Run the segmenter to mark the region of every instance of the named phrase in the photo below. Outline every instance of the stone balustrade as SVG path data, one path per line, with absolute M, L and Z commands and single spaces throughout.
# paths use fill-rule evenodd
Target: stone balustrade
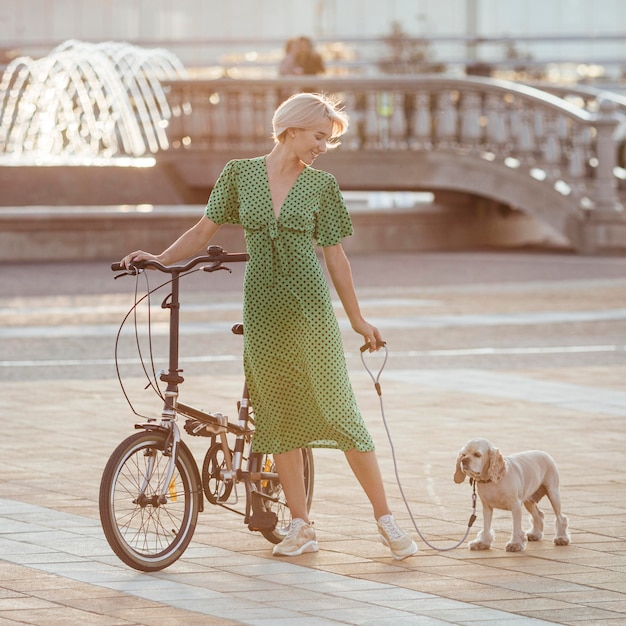
M 623 247 L 626 234 L 618 188 L 616 129 L 620 123 L 620 98 L 602 98 L 593 93 L 594 107 L 579 106 L 561 94 L 517 83 L 477 77 L 453 78 L 434 75 L 363 79 L 310 77 L 268 80 L 179 80 L 166 83 L 167 98 L 173 113 L 168 130 L 173 160 L 184 161 L 183 155 L 218 155 L 222 159 L 267 151 L 271 144 L 270 119 L 275 108 L 287 95 L 301 90 L 322 91 L 342 99 L 351 118 L 351 129 L 333 155 L 336 171 L 341 179 L 341 165 L 375 159 L 379 168 L 363 170 L 368 174 L 339 180 L 343 188 L 386 188 L 411 189 L 446 188 L 446 163 L 449 188 L 495 199 L 548 220 L 580 249 Z M 599 242 L 589 223 L 600 221 L 606 241 Z M 409 173 L 402 163 L 436 163 L 438 172 L 433 177 L 433 168 L 412 166 Z M 208 178 L 218 175 L 220 168 L 207 167 L 202 174 Z

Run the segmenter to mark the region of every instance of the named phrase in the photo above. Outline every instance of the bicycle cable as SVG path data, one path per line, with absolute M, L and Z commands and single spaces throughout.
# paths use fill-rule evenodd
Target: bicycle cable
M 363 346 L 360 351 L 361 360 L 365 369 L 372 380 L 379 398 L 380 408 L 383 424 L 386 432 L 390 447 L 396 481 L 398 487 L 403 501 L 415 530 L 424 543 L 433 549 L 441 552 L 448 551 L 455 549 L 462 545 L 469 535 L 471 527 L 476 519 L 476 506 L 477 502 L 476 487 L 475 481 L 471 481 L 473 490 L 472 495 L 472 513 L 469 519 L 464 537 L 452 546 L 443 548 L 436 546 L 429 542 L 419 529 L 406 496 L 400 479 L 395 449 L 386 417 L 384 407 L 382 396 L 382 388 L 379 381 L 388 359 L 389 351 L 385 342 L 381 345 L 385 349 L 385 354 L 383 362 L 376 376 L 367 364 L 364 355 L 367 350 L 368 346 Z
M 144 419 L 153 419 L 137 411 L 125 387 L 120 370 L 119 356 L 118 352 L 122 330 L 128 319 L 132 314 L 134 330 L 135 343 L 141 366 L 148 383 L 144 389 L 151 388 L 164 403 L 166 400 L 157 383 L 157 374 L 153 349 L 151 307 L 151 301 L 150 296 L 159 290 L 173 282 L 173 278 L 167 280 L 150 289 L 149 279 L 145 269 L 125 272 L 136 277 L 135 281 L 134 298 L 133 304 L 121 322 L 116 335 L 114 354 L 116 373 L 123 395 L 133 414 Z M 139 329 L 137 316 L 138 306 L 147 299 L 148 315 L 147 325 L 148 329 L 148 337 L 147 337 L 149 357 L 148 366 L 141 347 Z M 145 274 L 146 293 L 139 297 L 139 278 L 141 274 Z M 182 278 L 200 270 L 202 268 L 194 268 L 178 276 Z M 116 278 L 123 275 L 119 274 Z

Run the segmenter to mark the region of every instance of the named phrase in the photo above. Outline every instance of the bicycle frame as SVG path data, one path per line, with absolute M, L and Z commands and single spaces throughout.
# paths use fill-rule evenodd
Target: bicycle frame
M 179 402 L 179 387 L 184 381 L 179 363 L 180 293 L 180 277 L 189 270 L 189 263 L 184 266 L 167 268 L 171 276 L 170 292 L 162 301 L 161 308 L 169 310 L 168 370 L 160 374 L 159 379 L 167 385 L 163 394 L 164 402 L 158 427 L 168 431 L 170 461 L 161 490 L 160 499 L 167 498 L 170 482 L 175 469 L 178 448 L 181 442 L 181 432 L 176 422 L 178 414 L 197 419 L 212 430 L 215 437 L 219 437 L 226 467 L 219 472 L 223 482 L 232 481 L 233 484 L 243 482 L 246 490 L 246 509 L 244 515 L 246 522 L 250 521 L 252 493 L 256 490 L 253 483 L 260 481 L 278 481 L 277 472 L 259 471 L 252 471 L 253 459 L 249 459 L 247 471 L 242 468 L 246 441 L 253 434 L 249 427 L 250 416 L 249 412 L 250 406 L 247 386 L 244 382 L 244 389 L 239 404 L 237 425 L 230 424 L 227 418 L 219 414 L 209 414 Z M 235 434 L 235 445 L 231 453 L 227 437 L 228 433 Z M 243 334 L 243 327 L 237 323 L 233 328 L 234 334 Z M 207 271 L 221 270 L 221 263 L 214 267 L 208 266 Z M 149 429 L 154 421 L 149 419 L 147 424 L 138 426 Z M 235 512 L 240 512 L 222 504 L 226 508 Z M 263 498 L 273 500 L 264 493 Z
M 198 257 L 181 266 L 164 267 L 161 263 L 148 261 L 143 265 L 147 267 L 152 266 L 171 274 L 170 292 L 161 303 L 161 308 L 169 310 L 169 335 L 168 358 L 168 371 L 159 375 L 159 379 L 167 385 L 163 395 L 164 401 L 159 428 L 167 430 L 168 435 L 170 462 L 162 488 L 161 499 L 166 497 L 174 470 L 179 446 L 181 442 L 181 433 L 176 422 L 179 387 L 184 381 L 179 363 L 180 292 L 180 277 L 197 265 L 207 261 L 207 257 Z M 208 264 L 204 269 L 209 272 L 227 268 L 223 267 L 222 263 L 229 260 L 236 261 L 244 261 L 248 258 L 247 254 L 238 254 L 226 253 L 218 246 L 211 246 L 208 250 Z M 148 419 L 148 424 L 138 426 L 149 429 L 154 419 Z M 125 269 L 118 264 L 113 264 L 112 269 L 116 271 Z M 130 273 L 138 271 L 135 267 Z
M 193 535 L 199 511 L 204 510 L 204 498 L 242 516 L 250 531 L 258 531 L 269 541 L 276 544 L 284 538 L 291 521 L 291 516 L 271 454 L 252 452 L 254 420 L 246 383 L 237 407 L 237 420 L 232 422 L 222 413 L 202 411 L 179 401 L 179 387 L 184 381 L 179 363 L 180 278 L 200 263 L 207 272 L 223 269 L 225 261 L 247 261 L 247 255 L 226 253 L 218 246 L 210 246 L 207 256 L 198 257 L 181 266 L 165 266 L 156 261 L 147 261 L 129 269 L 113 263 L 112 269 L 132 275 L 150 266 L 170 275 L 170 292 L 162 301 L 161 308 L 169 310 L 168 370 L 157 374 L 157 384 L 144 365 L 144 371 L 150 380 L 150 385 L 164 402 L 160 417 L 147 417 L 135 427 L 141 431 L 128 437 L 117 446 L 106 465 L 101 482 L 99 500 L 100 516 L 106 538 L 115 553 L 127 564 L 142 571 L 157 571 L 173 563 L 183 554 Z M 198 463 L 183 439 L 177 420 L 179 415 L 185 418 L 184 430 L 191 435 L 209 437 L 210 441 L 200 472 Z M 308 508 L 312 501 L 314 468 L 311 449 L 302 449 Z M 234 508 L 239 502 L 236 486 L 243 482 L 245 490 L 245 510 Z M 234 334 L 243 334 L 243 325 L 237 324 L 231 329 Z M 148 296 L 162 286 L 148 289 Z M 158 389 L 161 383 L 166 383 L 165 392 Z M 129 396 L 124 392 L 135 415 Z
M 180 306 L 179 296 L 181 271 L 172 272 L 171 292 L 162 302 L 161 307 L 169 310 L 169 331 L 168 372 L 160 375 L 160 380 L 168 384 L 164 393 L 165 400 L 161 415 L 161 426 L 169 430 L 171 439 L 170 462 L 167 471 L 166 478 L 163 483 L 161 497 L 166 497 L 175 467 L 179 444 L 181 439 L 181 434 L 176 421 L 177 414 L 176 405 L 179 393 L 179 386 L 184 380 L 181 374 L 182 371 L 179 367 L 179 340 Z

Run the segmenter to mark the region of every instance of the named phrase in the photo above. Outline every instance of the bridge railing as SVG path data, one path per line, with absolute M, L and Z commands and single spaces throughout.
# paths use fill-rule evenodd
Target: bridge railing
M 598 106 L 598 102 L 604 99 L 608 99 L 615 103 L 618 113 L 622 116 L 626 116 L 626 96 L 614 92 L 610 92 L 591 85 L 578 84 L 576 85 L 560 85 L 543 82 L 532 82 L 531 86 L 543 91 L 556 95 L 569 101 L 591 112 L 596 111 Z M 626 117 L 622 117 L 622 124 Z
M 351 119 L 350 131 L 342 140 L 341 151 L 435 151 L 499 162 L 555 190 L 571 200 L 572 209 L 582 220 L 588 212 L 620 213 L 622 208 L 618 197 L 616 171 L 617 143 L 614 134 L 620 121 L 615 100 L 600 100 L 596 111 L 589 111 L 555 94 L 517 83 L 477 77 L 455 78 L 433 75 L 383 78 L 319 78 L 315 77 L 257 80 L 180 80 L 168 82 L 166 88 L 173 115 L 169 122 L 168 134 L 173 150 L 267 150 L 271 130 L 270 121 L 276 107 L 288 94 L 303 90 L 317 91 L 333 94 L 344 102 Z
M 614 138 L 617 142 L 617 160 L 619 168 L 618 175 L 620 188 L 626 189 L 626 96 L 619 93 L 611 92 L 589 85 L 555 85 L 547 83 L 533 83 L 533 86 L 563 98 L 589 112 L 596 113 L 601 102 L 607 100 L 613 103 L 620 122 Z

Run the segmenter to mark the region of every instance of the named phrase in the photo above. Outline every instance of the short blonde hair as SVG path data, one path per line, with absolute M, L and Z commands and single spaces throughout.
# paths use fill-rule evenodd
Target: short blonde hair
M 272 119 L 274 142 L 283 142 L 285 133 L 289 128 L 312 129 L 328 118 L 332 123 L 332 129 L 329 146 L 338 144 L 336 139 L 347 131 L 350 119 L 340 106 L 339 102 L 321 94 L 304 92 L 292 95 L 277 108 Z

